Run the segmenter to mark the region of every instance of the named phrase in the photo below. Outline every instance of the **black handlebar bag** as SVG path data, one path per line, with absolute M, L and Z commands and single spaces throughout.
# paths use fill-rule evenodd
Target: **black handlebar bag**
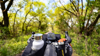
M 47 34 L 45 34 L 41 37 L 44 37 L 42 38 L 44 41 L 44 45 L 41 49 L 37 51 L 33 54 L 31 53 L 35 51 L 32 51 L 31 46 L 32 48 L 32 42 L 35 41 L 30 39 L 29 41 L 30 41 L 26 47 L 22 55 L 23 56 L 32 56 L 30 55 L 36 56 L 34 55 L 39 56 L 44 56 L 44 53 L 47 46 L 46 42 L 47 38 Z M 56 40 L 55 41 L 59 40 L 60 38 L 60 34 L 55 34 Z
M 32 46 L 32 42 L 35 40 L 30 40 L 30 44 L 29 42 L 23 53 L 22 56 L 67 56 L 65 53 L 65 46 L 64 45 L 61 47 L 57 48 L 56 49 L 54 45 L 50 44 L 46 44 L 47 38 L 47 34 L 45 34 L 41 37 L 44 37 L 42 38 L 44 41 L 44 45 L 40 50 L 36 51 L 32 51 L 31 46 Z M 58 41 L 60 38 L 61 40 L 60 35 L 61 34 L 55 34 L 56 40 L 54 41 Z

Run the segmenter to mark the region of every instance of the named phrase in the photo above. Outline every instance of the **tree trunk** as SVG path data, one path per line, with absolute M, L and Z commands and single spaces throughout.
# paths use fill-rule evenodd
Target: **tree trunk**
M 3 11 L 5 10 L 5 4 L 3 3 L 1 3 L 1 7 L 3 16 L 3 22 L 1 23 L 1 27 L 7 27 L 5 28 L 4 28 L 6 32 L 4 33 L 9 34 L 9 27 L 8 29 L 9 23 L 9 19 L 7 11 Z M 4 25 L 3 23 L 4 21 Z
M 39 24 L 38 29 L 41 29 L 41 21 L 39 21 Z
M 8 27 L 9 25 L 9 18 L 7 12 L 7 10 L 5 8 L 5 3 L 3 1 L 1 4 L 1 8 L 3 16 L 4 26 Z M 3 24 L 3 23 L 2 22 L 2 24 Z
M 9 18 L 6 10 L 4 13 L 3 11 L 3 14 L 4 26 L 8 27 L 9 25 Z
M 7 12 L 13 3 L 13 0 L 10 0 L 7 6 L 8 7 L 5 7 L 5 3 L 9 0 L 0 0 L 1 2 L 0 3 L 3 16 L 3 22 L 0 22 L 0 26 L 3 27 L 7 27 L 5 28 L 6 34 L 9 34 L 9 27 L 8 29 L 9 24 L 9 20 L 8 13 Z M 4 21 L 4 25 L 3 23 Z
M 27 35 L 27 30 L 31 21 L 33 20 L 31 18 L 26 27 L 25 35 L 26 33 Z
M 64 6 L 62 3 L 61 0 L 59 0 L 60 4 L 62 5 L 63 8 L 60 8 L 68 12 L 72 15 L 76 16 L 77 19 L 78 19 L 79 29 L 80 31 L 79 32 L 81 35 L 83 33 L 88 36 L 91 35 L 94 29 L 96 24 L 98 21 L 100 17 L 100 14 L 98 14 L 98 15 L 94 21 L 89 25 L 89 21 L 91 18 L 90 18 L 95 5 L 93 4 L 91 8 L 89 8 L 91 2 L 90 2 L 90 0 L 87 1 L 87 5 L 86 5 L 86 11 L 85 11 L 85 14 L 83 14 L 83 8 L 84 6 L 83 6 L 83 0 L 81 0 L 81 3 L 82 3 L 82 10 L 79 10 L 80 6 L 79 5 L 80 4 L 80 0 L 77 0 L 78 2 L 77 3 L 74 3 L 74 1 L 73 0 L 70 0 L 70 3 L 73 5 L 73 7 L 71 7 L 73 11 L 70 10 Z M 89 13 L 87 11 L 91 9 L 90 14 L 89 14 L 89 18 L 86 24 L 86 26 L 85 26 L 85 22 L 86 22 L 87 18 L 88 15 L 87 14 Z M 76 0 L 75 1 L 76 2 Z M 75 8 L 73 9 L 73 8 Z M 95 0 L 96 1 L 96 0 Z M 73 12 L 74 11 L 74 12 Z M 83 17 L 84 17 L 84 18 Z M 83 18 L 83 19 L 82 18 Z
M 98 15 L 93 23 L 91 23 L 91 24 L 87 29 L 87 34 L 88 36 L 91 35 L 94 29 L 96 24 L 98 21 L 100 17 L 100 14 L 98 14 Z
M 30 8 L 26 15 L 25 14 L 25 19 L 23 23 L 22 29 L 22 33 L 25 31 L 24 27 L 26 26 L 24 25 L 27 19 L 28 14 L 30 13 L 32 4 L 30 4 Z

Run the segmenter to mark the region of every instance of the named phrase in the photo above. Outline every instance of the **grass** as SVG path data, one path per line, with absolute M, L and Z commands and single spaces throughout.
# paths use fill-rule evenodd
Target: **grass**
M 32 36 L 30 35 L 23 35 L 25 36 L 15 37 L 11 39 L 8 39 L 4 40 L 0 39 L 0 56 L 14 56 L 22 51 L 25 47 L 26 45 L 27 47 L 27 40 L 30 39 L 28 38 Z M 62 33 L 61 35 L 61 38 L 65 37 Z M 43 34 L 46 32 L 41 32 Z
M 92 43 L 92 42 L 94 42 L 93 40 L 91 43 L 89 41 L 85 41 L 84 39 L 82 39 L 83 38 L 78 36 L 76 33 L 73 32 L 69 32 L 69 35 L 71 38 L 72 39 L 72 43 L 71 42 L 74 52 L 73 52 L 73 56 L 99 56 L 100 51 L 97 50 L 97 47 L 95 47 L 96 46 L 96 44 L 95 45 L 92 45 L 92 44 L 94 44 L 94 43 Z M 19 53 L 25 48 L 25 46 L 27 46 L 27 41 L 29 37 L 31 37 L 31 35 L 24 35 L 24 36 L 21 36 L 16 38 L 12 38 L 12 39 L 6 39 L 6 40 L 2 40 L 2 39 L 0 39 L 0 56 L 14 56 Z M 64 38 L 65 37 L 65 34 L 61 34 L 61 38 Z M 86 45 L 85 42 L 89 43 L 87 44 L 88 51 L 86 50 Z M 92 49 L 90 48 L 90 44 L 92 45 Z M 77 40 L 78 37 L 80 38 L 80 40 Z M 60 34 L 58 32 L 54 34 Z M 92 50 L 92 53 L 90 52 L 90 49 Z M 43 33 L 44 34 L 44 32 Z M 93 49 L 93 48 L 95 48 Z M 89 39 L 88 39 L 89 40 Z
M 19 53 L 24 49 L 27 44 L 27 41 L 30 36 L 31 38 L 31 35 L 23 35 L 25 36 L 21 36 L 17 38 L 15 38 L 4 40 L 0 39 L 0 56 L 14 56 Z
M 92 39 L 89 38 L 94 36 L 88 36 L 87 40 L 84 39 L 82 36 L 79 36 L 79 35 L 73 32 L 70 32 L 69 35 L 71 37 L 72 40 L 72 42 L 71 44 L 74 51 L 73 51 L 73 56 L 100 56 L 100 51 L 97 49 L 98 48 L 98 44 L 97 45 L 95 39 L 92 40 Z M 96 36 L 96 35 L 95 35 Z M 95 37 L 96 38 L 96 37 Z M 91 46 L 90 46 L 91 45 Z

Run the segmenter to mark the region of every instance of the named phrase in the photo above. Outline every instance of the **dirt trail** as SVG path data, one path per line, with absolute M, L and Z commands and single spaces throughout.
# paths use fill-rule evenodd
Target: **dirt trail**
M 21 56 L 24 51 L 24 50 L 20 53 L 15 55 L 17 56 Z
M 24 49 L 22 52 L 16 55 L 17 56 L 21 56 L 24 51 Z M 72 56 L 80 56 L 74 52 L 73 52 Z

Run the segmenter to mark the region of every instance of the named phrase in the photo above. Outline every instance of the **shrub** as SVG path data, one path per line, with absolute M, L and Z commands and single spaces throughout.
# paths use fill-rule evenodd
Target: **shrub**
M 27 44 L 27 42 L 28 38 L 32 35 L 24 35 L 26 36 L 21 36 L 17 38 L 8 39 L 6 40 L 1 40 L 0 43 L 2 41 L 2 43 L 4 42 L 6 44 L 1 44 L 0 45 L 1 46 L 0 51 L 0 56 L 14 56 L 19 53 L 24 49 Z
M 99 37 L 95 34 L 91 35 L 92 36 L 88 36 L 82 35 L 86 38 L 84 38 L 81 36 L 80 36 L 77 34 L 73 32 L 70 32 L 69 35 L 70 36 L 72 40 L 72 46 L 74 51 L 75 49 L 75 53 L 76 53 L 80 56 L 90 56 L 94 55 L 95 56 L 99 56 L 100 55 L 100 51 L 96 48 L 98 47 L 97 41 L 97 37 Z

